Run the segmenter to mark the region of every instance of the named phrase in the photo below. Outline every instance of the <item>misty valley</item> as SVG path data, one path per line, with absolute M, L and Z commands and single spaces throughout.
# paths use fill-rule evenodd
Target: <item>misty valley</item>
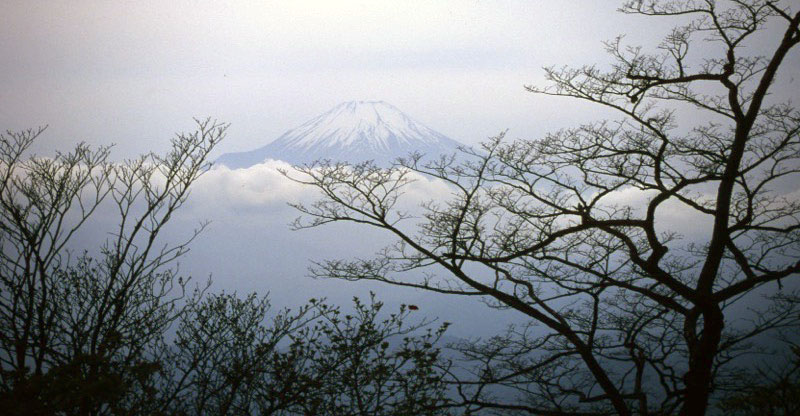
M 781 0 L 621 1 L 617 5 L 503 1 L 496 3 L 237 2 L 184 4 L 88 2 L 80 6 L 14 1 L 0 7 L 0 49 L 11 58 L 0 72 L 0 304 L 0 415 L 318 415 L 322 416 L 503 415 L 800 415 L 800 98 L 794 81 L 800 78 L 800 8 Z M 192 110 L 216 114 L 175 122 L 175 114 Z

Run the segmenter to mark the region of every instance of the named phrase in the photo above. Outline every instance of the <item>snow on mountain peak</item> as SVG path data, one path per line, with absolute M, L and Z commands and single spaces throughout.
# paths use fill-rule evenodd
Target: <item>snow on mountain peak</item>
M 394 144 L 393 139 L 399 143 L 412 144 L 416 142 L 427 143 L 434 141 L 439 134 L 415 121 L 390 104 L 380 101 L 350 101 L 338 105 L 329 111 L 308 121 L 297 128 L 289 131 L 276 141 L 283 141 L 292 146 L 308 149 L 318 146 L 331 147 L 361 144 L 378 149 L 389 150 Z
M 340 160 L 354 162 L 366 160 L 374 160 L 379 163 L 386 163 L 412 152 L 418 152 L 431 155 L 453 152 L 459 143 L 417 122 L 392 105 L 382 101 L 351 101 L 345 102 L 289 131 L 262 148 L 249 152 L 226 154 L 219 158 L 217 162 L 232 167 L 243 167 L 258 163 L 268 158 L 284 160 L 293 163 L 306 163 L 320 159 Z

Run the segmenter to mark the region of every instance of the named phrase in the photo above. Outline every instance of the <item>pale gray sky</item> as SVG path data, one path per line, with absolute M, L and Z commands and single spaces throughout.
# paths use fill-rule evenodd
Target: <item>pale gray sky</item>
M 12 130 L 49 123 L 50 128 L 36 149 L 42 153 L 83 140 L 96 144 L 117 143 L 116 156 L 132 156 L 143 151 L 164 149 L 172 132 L 191 127 L 192 116 L 211 116 L 233 124 L 221 151 L 249 150 L 269 142 L 287 130 L 343 101 L 365 99 L 386 100 L 438 131 L 465 143 L 475 143 L 508 128 L 512 135 L 528 137 L 590 117 L 592 109 L 570 102 L 541 98 L 525 92 L 522 86 L 541 80 L 541 66 L 605 61 L 601 42 L 623 32 L 655 41 L 672 23 L 664 20 L 663 27 L 614 12 L 617 2 L 577 1 L 303 1 L 67 1 L 5 0 L 0 9 L 0 127 Z
M 536 96 L 524 91 L 525 84 L 542 83 L 542 66 L 608 63 L 602 42 L 624 33 L 631 42 L 655 46 L 676 22 L 616 14 L 617 1 L 505 0 L 421 1 L 196 1 L 0 0 L 0 130 L 16 130 L 46 124 L 51 126 L 35 147 L 37 153 L 47 155 L 83 140 L 92 144 L 117 143 L 113 158 L 131 157 L 150 150 L 165 151 L 174 132 L 193 128 L 192 117 L 210 116 L 233 124 L 218 153 L 254 149 L 343 101 L 376 99 L 388 101 L 426 125 L 464 143 L 473 144 L 508 128 L 510 137 L 536 138 L 548 131 L 606 117 L 597 107 L 570 100 Z M 240 171 L 211 171 L 198 182 L 188 206 L 176 216 L 166 239 L 179 242 L 199 220 L 213 220 L 182 263 L 182 271 L 201 279 L 212 273 L 218 289 L 271 292 L 277 306 L 296 305 L 309 297 L 324 295 L 344 304 L 354 294 L 364 294 L 375 285 L 312 281 L 304 276 L 309 259 L 367 256 L 387 241 L 384 236 L 342 226 L 292 233 L 286 225 L 296 214 L 284 202 L 308 197 L 307 191 L 287 185 L 269 163 Z M 462 322 L 453 328 L 454 335 L 475 334 L 476 327 L 490 334 L 510 321 L 477 305 L 475 299 L 440 301 L 438 296 L 382 286 L 379 295 L 389 303 L 415 302 L 429 315 Z M 784 66 L 777 94 L 800 99 L 800 54 L 794 54 Z M 117 218 L 102 218 L 81 243 L 93 248 Z M 677 214 L 670 224 L 694 224 Z M 426 196 L 447 194 L 422 187 Z M 698 47 L 698 57 L 708 52 Z

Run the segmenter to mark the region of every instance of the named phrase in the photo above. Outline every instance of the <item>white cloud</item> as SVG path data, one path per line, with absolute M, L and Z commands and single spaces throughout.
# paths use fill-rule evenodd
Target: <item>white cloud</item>
M 213 207 L 216 214 L 224 214 L 233 210 L 248 209 L 256 211 L 260 209 L 273 209 L 279 206 L 284 206 L 288 203 L 309 202 L 315 199 L 318 195 L 316 188 L 298 183 L 286 177 L 280 170 L 286 171 L 291 177 L 302 179 L 303 175 L 293 170 L 292 165 L 281 160 L 268 160 L 262 163 L 243 169 L 230 169 L 224 166 L 217 166 L 205 173 L 193 184 L 187 208 L 194 209 Z M 403 190 L 402 204 L 405 209 L 424 201 L 434 198 L 446 198 L 452 190 L 442 181 L 411 172 L 408 177 L 412 180 Z
M 694 240 L 705 237 L 713 224 L 713 217 L 700 213 L 674 197 L 670 198 L 657 207 L 655 218 L 655 224 L 657 232 L 675 232 L 684 237 Z M 632 187 L 627 187 L 610 193 L 602 198 L 602 205 L 609 206 L 628 207 L 633 208 L 636 217 L 643 218 L 645 214 L 645 210 L 651 199 L 657 195 L 657 191 L 651 190 L 646 191 Z M 709 195 L 700 195 L 696 198 L 705 198 Z
M 292 177 L 302 178 L 302 174 L 295 172 L 290 164 L 276 160 L 269 160 L 248 168 L 232 170 L 224 166 L 219 166 L 205 173 L 192 187 L 192 193 L 183 216 L 214 220 L 227 218 L 226 222 L 240 220 L 288 224 L 299 213 L 289 207 L 287 203 L 309 203 L 319 198 L 316 188 L 294 182 L 283 175 L 279 170 L 287 170 Z M 656 213 L 656 227 L 659 232 L 675 232 L 689 239 L 701 238 L 712 225 L 712 217 L 698 212 L 675 198 L 671 198 L 660 205 Z M 443 181 L 413 172 L 408 175 L 412 181 L 404 189 L 397 209 L 414 211 L 420 203 L 431 200 L 445 201 L 451 198 L 453 190 Z M 613 192 L 603 197 L 602 205 L 634 208 L 635 214 L 640 217 L 644 215 L 644 208 L 655 195 L 655 191 L 643 191 L 631 186 Z M 787 194 L 792 199 L 799 195 Z M 710 197 L 704 194 L 697 197 Z
M 224 166 L 217 166 L 202 175 L 193 185 L 191 200 L 192 204 L 213 204 L 223 207 L 255 207 L 295 202 L 308 190 L 301 185 L 289 180 L 280 173 L 279 169 L 291 170 L 291 165 L 283 161 L 269 160 L 263 163 L 258 164 L 246 169 L 238 169 L 232 170 Z

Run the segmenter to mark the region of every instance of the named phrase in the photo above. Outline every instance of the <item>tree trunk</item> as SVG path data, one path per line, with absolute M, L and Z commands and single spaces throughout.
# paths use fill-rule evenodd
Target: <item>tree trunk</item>
M 688 416 L 705 415 L 712 390 L 713 375 L 712 369 L 724 326 L 724 317 L 718 305 L 711 305 L 703 310 L 703 326 L 701 336 L 692 340 L 687 340 L 690 347 L 690 354 L 689 369 L 684 376 L 685 390 L 686 388 L 685 399 L 680 415 Z M 697 323 L 695 319 L 690 334 L 696 334 Z

